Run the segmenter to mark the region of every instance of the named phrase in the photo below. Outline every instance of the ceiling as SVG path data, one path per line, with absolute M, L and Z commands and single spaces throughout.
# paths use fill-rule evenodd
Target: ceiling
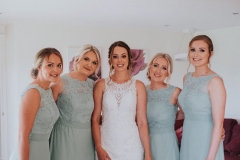
M 152 29 L 164 29 L 181 31 L 185 29 L 210 30 L 231 27 L 240 26 L 240 0 L 114 0 L 37 0 L 0 0 L 0 24 L 4 25 L 10 23 L 18 21 L 22 21 L 46 23 L 54 23 L 85 26 L 106 27 Z

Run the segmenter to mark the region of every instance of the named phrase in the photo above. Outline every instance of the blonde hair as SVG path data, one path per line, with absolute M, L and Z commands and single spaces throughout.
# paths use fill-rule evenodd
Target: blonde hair
M 172 59 L 170 55 L 165 53 L 157 53 L 151 60 L 148 66 L 147 73 L 147 77 L 150 81 L 151 80 L 150 73 L 150 69 L 156 59 L 161 58 L 163 58 L 167 60 L 168 64 L 168 73 L 167 82 L 166 80 L 167 84 L 168 84 L 171 77 L 171 76 L 173 69 L 173 63 Z
M 57 55 L 60 59 L 62 64 L 63 64 L 63 60 L 61 55 L 59 51 L 57 49 L 53 48 L 44 48 L 42 49 L 36 54 L 33 67 L 31 70 L 31 77 L 34 79 L 36 79 L 38 75 L 38 69 L 42 64 L 45 58 L 49 58 L 50 55 L 53 54 Z
M 76 70 L 76 66 L 79 61 L 81 60 L 83 55 L 87 53 L 92 51 L 93 52 L 95 53 L 98 61 L 98 65 L 94 73 L 95 77 L 99 78 L 98 77 L 97 74 L 100 68 L 101 64 L 101 58 L 99 50 L 94 46 L 90 44 L 87 44 L 83 46 L 80 50 L 79 54 L 75 56 L 74 61 L 73 67 L 75 71 Z

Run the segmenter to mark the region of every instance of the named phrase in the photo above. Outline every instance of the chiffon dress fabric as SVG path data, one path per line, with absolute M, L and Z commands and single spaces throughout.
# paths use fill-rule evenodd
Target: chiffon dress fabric
M 59 111 L 57 107 L 52 94 L 52 90 L 50 88 L 46 90 L 45 90 L 36 84 L 32 84 L 28 86 L 27 87 L 22 94 L 22 98 L 26 92 L 30 89 L 37 89 L 40 94 L 41 99 L 39 108 L 37 112 L 31 132 L 29 138 L 30 149 L 29 160 L 50 160 L 49 141 L 50 134 L 54 125 L 57 120 L 59 116 Z M 18 156 L 17 148 L 16 148 L 10 157 L 10 160 L 15 160 L 19 159 Z
M 213 129 L 214 125 L 213 121 L 212 108 L 210 96 L 208 90 L 208 85 L 212 78 L 213 78 L 219 75 L 215 74 L 211 74 L 206 76 L 194 77 L 193 78 L 192 73 L 189 72 L 186 77 L 182 91 L 179 96 L 179 100 L 180 104 L 183 109 L 185 117 L 183 127 L 183 132 L 180 153 L 180 160 L 204 160 L 207 158 L 208 152 L 210 148 L 210 143 Z M 215 160 L 224 160 L 223 142 L 221 141 L 216 155 Z
M 95 160 L 95 154 L 94 145 L 91 128 L 91 116 L 94 106 L 93 97 L 93 93 L 94 81 L 88 78 L 86 81 L 80 81 L 76 79 L 71 78 L 67 73 L 61 76 L 63 87 L 62 93 L 59 96 L 57 100 L 57 105 L 59 109 L 60 113 L 60 117 L 56 123 L 52 132 L 50 142 L 51 160 Z

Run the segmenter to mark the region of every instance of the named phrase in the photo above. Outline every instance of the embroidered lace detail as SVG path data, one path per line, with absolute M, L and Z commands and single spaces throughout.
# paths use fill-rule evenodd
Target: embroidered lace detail
M 40 87 L 36 84 L 32 84 L 34 85 L 29 85 L 24 91 L 22 95 L 22 98 L 26 92 L 30 89 L 34 88 L 38 90 L 40 94 L 41 99 L 39 108 L 35 118 L 31 133 L 40 134 L 45 134 L 49 133 L 50 134 L 55 123 L 59 116 L 59 112 L 57 107 L 55 103 L 52 95 L 52 91 L 51 89 L 45 90 Z
M 152 90 L 147 87 L 146 86 L 147 92 L 147 115 L 149 128 L 163 128 L 172 126 L 173 127 L 174 126 L 177 110 L 177 106 L 172 105 L 170 102 L 171 98 L 173 93 L 176 88 L 175 86 L 170 85 L 166 88 L 157 90 Z
M 61 75 L 63 86 L 63 90 L 61 94 L 59 96 L 57 102 L 60 112 L 60 118 L 67 119 L 65 120 L 76 122 L 86 123 L 91 121 L 91 115 L 94 107 L 93 96 L 93 91 L 94 83 L 90 78 L 85 81 L 80 82 L 79 80 L 73 79 L 68 75 L 66 74 L 62 76 Z
M 170 99 L 173 93 L 170 91 L 174 91 L 175 87 L 173 89 L 173 86 L 167 86 L 169 87 L 158 90 L 152 90 L 148 88 L 147 89 L 147 101 L 165 102 L 170 102 Z
M 101 136 L 101 140 L 102 146 L 113 160 L 143 160 L 143 149 L 135 119 L 136 119 L 136 80 L 133 78 L 127 82 L 122 84 L 118 84 L 111 81 L 110 78 L 105 78 L 105 88 L 103 96 L 102 109 L 102 117 Z
M 182 91 L 179 96 L 179 102 L 183 109 L 186 114 L 210 114 L 212 113 L 210 97 L 208 91 L 208 84 L 213 77 L 218 76 L 217 74 L 213 74 L 205 76 L 201 76 L 197 78 L 193 77 L 191 72 L 186 75 L 186 79 L 184 83 Z
M 106 89 L 105 87 L 105 92 L 110 91 L 114 96 L 115 94 L 115 99 L 116 97 L 118 107 L 119 107 L 123 96 L 130 92 L 131 91 L 136 92 L 135 86 L 134 85 L 136 80 L 132 78 L 133 79 L 131 79 L 125 83 L 121 84 L 118 84 L 114 82 L 109 78 L 107 78 L 105 82 L 105 86 L 107 85 Z

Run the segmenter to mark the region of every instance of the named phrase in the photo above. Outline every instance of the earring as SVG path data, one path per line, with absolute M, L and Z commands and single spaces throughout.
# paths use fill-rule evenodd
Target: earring
M 111 63 L 110 65 L 110 69 L 114 69 L 113 65 Z

